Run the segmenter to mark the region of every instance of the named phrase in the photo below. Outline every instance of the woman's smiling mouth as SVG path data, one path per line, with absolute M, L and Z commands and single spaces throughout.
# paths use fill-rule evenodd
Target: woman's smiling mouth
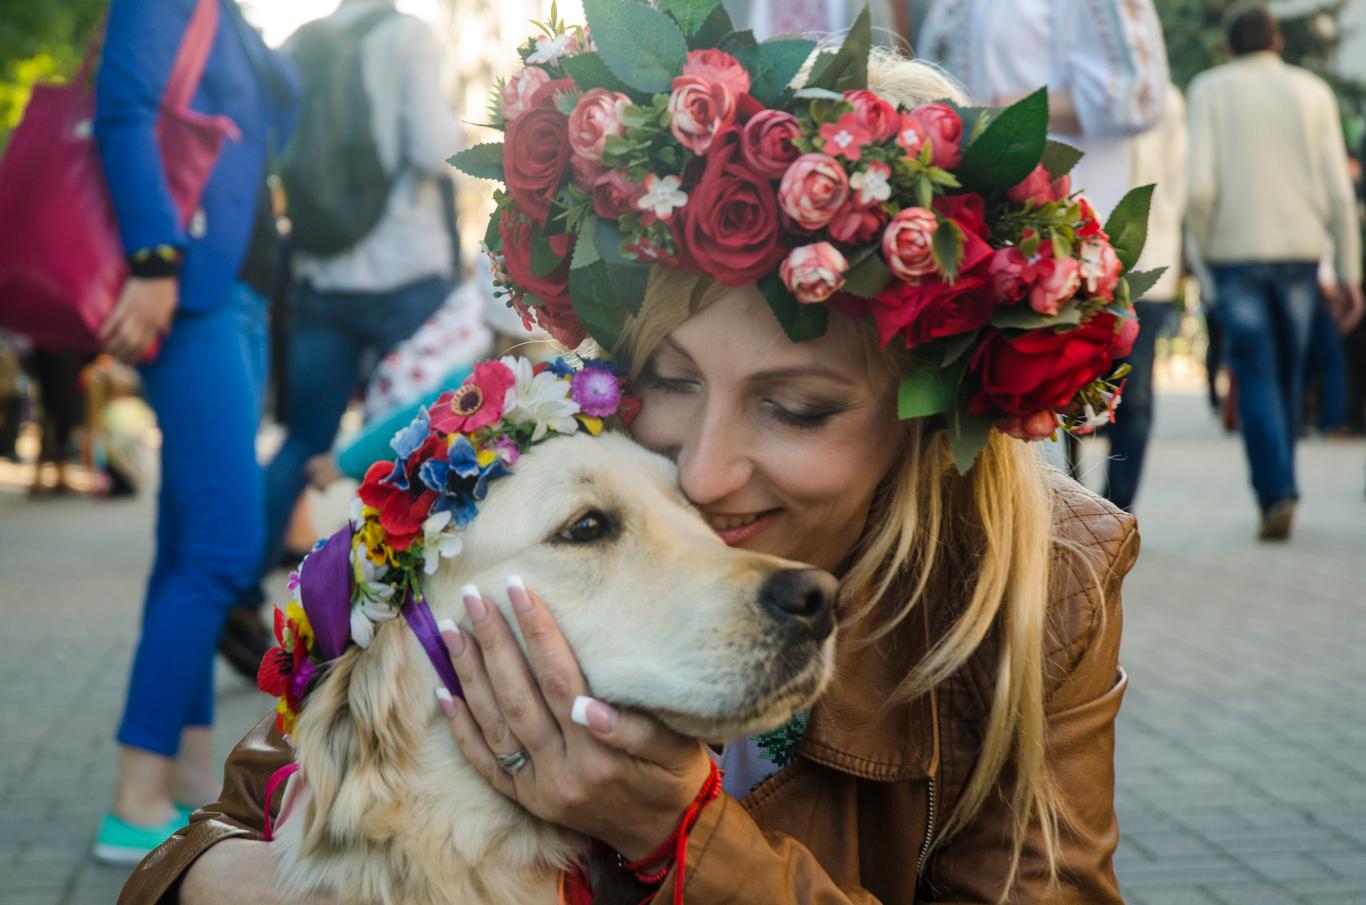
M 767 511 L 743 514 L 723 513 L 704 513 L 708 524 L 719 537 L 730 546 L 737 546 L 754 537 L 769 527 L 780 513 L 780 508 Z

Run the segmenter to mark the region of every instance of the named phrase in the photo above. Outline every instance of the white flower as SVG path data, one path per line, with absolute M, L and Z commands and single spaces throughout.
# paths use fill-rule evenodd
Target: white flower
M 535 44 L 536 49 L 527 59 L 528 64 L 552 64 L 567 54 L 572 35 L 567 32 L 553 38 L 547 37 L 537 38 Z
M 352 498 L 349 509 L 349 519 L 353 529 L 358 529 L 364 524 L 364 516 L 363 514 L 364 504 L 358 496 Z
M 668 219 L 676 209 L 686 205 L 688 198 L 687 194 L 680 189 L 681 183 L 680 177 L 671 175 L 663 177 L 648 173 L 643 181 L 644 192 L 637 202 L 638 209 L 652 212 L 661 219 Z
M 452 519 L 452 514 L 447 510 L 427 518 L 423 524 L 423 536 L 424 574 L 433 575 L 439 567 L 441 559 L 453 558 L 461 553 L 462 543 L 459 532 L 454 530 L 446 530 Z
M 517 381 L 507 395 L 503 418 L 506 423 L 531 422 L 535 425 L 531 442 L 540 441 L 550 429 L 563 434 L 574 434 L 579 426 L 574 417 L 581 409 L 570 397 L 570 383 L 547 370 L 535 375 L 530 361 L 524 358 L 504 357 L 501 361 L 513 370 Z
M 367 618 L 359 607 L 351 609 L 350 618 L 350 628 L 351 638 L 361 649 L 367 649 L 373 640 L 374 624 Z
M 858 192 L 858 202 L 866 206 L 874 201 L 887 201 L 890 197 L 892 189 L 890 185 L 891 168 L 882 161 L 869 162 L 866 169 L 854 174 L 849 181 L 849 185 Z

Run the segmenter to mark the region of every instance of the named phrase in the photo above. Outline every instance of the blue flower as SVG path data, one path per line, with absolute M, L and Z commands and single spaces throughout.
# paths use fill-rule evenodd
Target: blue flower
M 389 475 L 382 479 L 380 483 L 392 486 L 404 491 L 408 490 L 410 486 L 409 480 L 404 460 L 400 458 L 395 460 L 393 467 Z
M 425 486 L 439 495 L 430 512 L 431 516 L 443 512 L 450 512 L 456 527 L 463 530 L 478 513 L 477 502 L 486 498 L 488 481 L 508 474 L 509 470 L 501 458 L 496 458 L 488 465 L 480 468 L 475 449 L 465 437 L 458 435 L 450 448 L 447 461 L 429 460 L 419 468 L 419 477 Z
M 575 369 L 565 361 L 564 357 L 558 357 L 548 364 L 547 369 L 553 374 L 560 378 L 571 377 L 575 373 Z
M 423 444 L 430 432 L 430 418 L 427 408 L 422 407 L 417 415 L 408 426 L 398 431 L 389 443 L 400 460 L 407 460 Z
M 606 359 L 590 358 L 583 361 L 583 369 L 595 369 L 607 371 L 615 376 L 620 377 L 628 374 L 628 369 L 617 363 Z

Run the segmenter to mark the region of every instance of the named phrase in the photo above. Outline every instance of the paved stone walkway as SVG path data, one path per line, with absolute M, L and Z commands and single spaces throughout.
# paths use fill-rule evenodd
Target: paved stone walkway
M 1254 514 L 1240 447 L 1215 429 L 1199 396 L 1167 394 L 1159 400 L 1158 436 L 1140 509 L 1144 530 L 1144 553 L 1126 585 L 1125 663 L 1133 683 L 1120 720 L 1118 804 L 1123 833 L 1118 873 L 1131 905 L 1366 905 L 1366 443 L 1312 441 L 1301 448 L 1304 501 L 1291 545 L 1270 548 L 1253 541 Z M 112 785 L 112 730 L 120 712 L 151 536 L 150 501 L 28 500 L 15 486 L 2 486 L 15 472 L 0 470 L 0 903 L 11 905 L 110 905 L 127 872 L 96 866 L 85 855 Z M 224 753 L 270 702 L 220 668 L 218 745 Z M 1101 446 L 1088 448 L 1087 461 L 1097 483 Z

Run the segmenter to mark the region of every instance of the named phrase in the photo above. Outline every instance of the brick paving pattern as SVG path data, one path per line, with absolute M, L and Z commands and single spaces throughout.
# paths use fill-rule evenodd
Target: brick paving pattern
M 1144 553 L 1126 584 L 1124 662 L 1132 680 L 1119 725 L 1118 803 L 1123 839 L 1118 859 L 1119 877 L 1131 905 L 1366 905 L 1366 478 L 1366 442 L 1313 440 L 1300 447 L 1304 499 L 1291 545 L 1271 548 L 1253 541 L 1254 511 L 1239 443 L 1219 433 L 1197 395 L 1165 394 L 1159 401 L 1158 434 L 1140 507 Z M 109 905 L 127 872 L 98 866 L 85 855 L 112 786 L 114 755 L 111 733 L 120 712 L 151 537 L 150 500 L 99 502 L 77 499 L 31 501 L 14 486 L 0 489 L 0 833 L 0 903 L 10 905 Z M 224 753 L 269 704 L 251 688 L 220 668 L 218 746 Z M 1087 448 L 1088 480 L 1098 484 L 1102 445 Z

